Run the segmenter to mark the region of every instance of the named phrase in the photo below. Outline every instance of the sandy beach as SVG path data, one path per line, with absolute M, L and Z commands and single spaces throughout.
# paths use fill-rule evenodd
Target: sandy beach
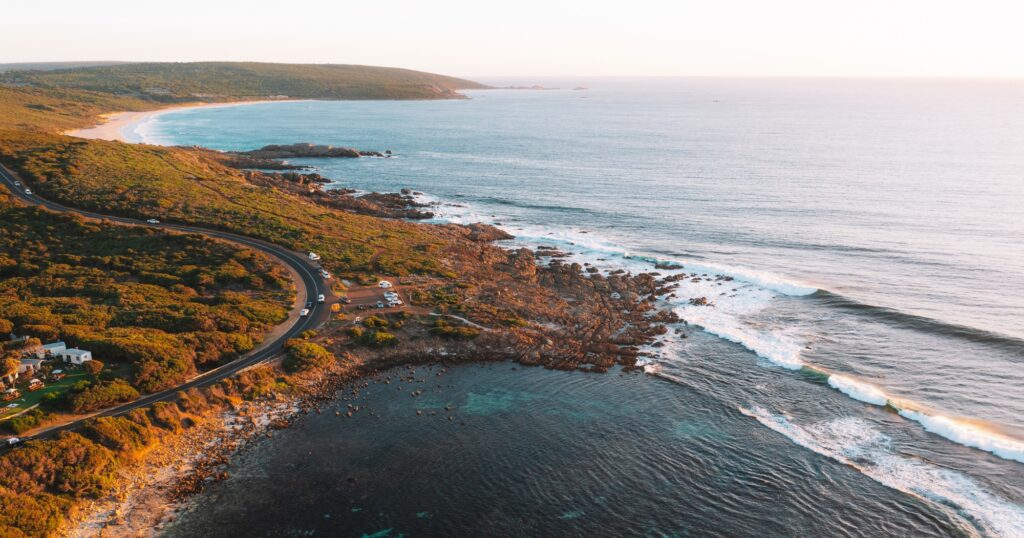
M 150 111 L 133 111 L 104 114 L 100 116 L 102 122 L 95 126 L 87 128 L 67 131 L 63 134 L 80 138 L 108 140 L 135 143 L 143 142 L 134 131 L 138 126 L 164 114 L 185 109 L 202 108 L 221 108 L 264 103 L 288 101 L 297 101 L 281 99 L 282 100 L 257 100 L 222 103 L 189 103 L 174 105 Z

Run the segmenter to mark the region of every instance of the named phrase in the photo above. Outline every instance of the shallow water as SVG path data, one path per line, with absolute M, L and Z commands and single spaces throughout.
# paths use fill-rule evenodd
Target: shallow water
M 301 420 L 293 430 L 279 433 L 233 465 L 230 478 L 198 498 L 201 508 L 183 516 L 169 535 L 266 536 L 388 536 L 443 535 L 466 536 L 667 536 L 962 535 L 949 516 L 912 497 L 894 492 L 832 460 L 795 447 L 784 437 L 753 425 L 746 416 L 694 390 L 640 374 L 585 375 L 501 364 L 455 367 L 438 378 L 439 367 L 416 369 L 416 383 L 374 384 L 351 401 L 341 401 Z M 346 413 L 348 403 L 361 406 L 351 419 L 333 412 Z M 413 399 L 408 393 L 424 387 L 425 395 Z
M 650 370 L 738 412 L 747 426 L 790 439 L 791 447 L 850 464 L 872 481 L 953 509 L 967 523 L 991 535 L 1024 536 L 1024 253 L 1024 85 L 1019 81 L 741 80 L 577 80 L 563 86 L 590 85 L 589 91 L 473 91 L 471 100 L 432 102 L 295 102 L 173 112 L 134 128 L 147 141 L 239 149 L 303 141 L 394 151 L 397 159 L 303 160 L 342 186 L 368 190 L 416 189 L 440 203 L 438 220 L 495 222 L 516 234 L 514 244 L 558 246 L 603 269 L 653 270 L 654 260 L 682 262 L 685 272 L 712 277 L 684 281 L 670 306 L 691 323 L 684 339 L 671 331 Z M 715 307 L 691 306 L 687 299 L 706 296 Z

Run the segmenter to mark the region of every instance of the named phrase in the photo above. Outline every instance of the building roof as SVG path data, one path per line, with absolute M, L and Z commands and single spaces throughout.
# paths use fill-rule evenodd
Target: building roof
M 44 350 L 61 349 L 66 348 L 66 343 L 62 341 L 58 341 L 43 345 L 42 347 Z
M 73 355 L 78 356 L 91 353 L 90 351 L 76 348 L 65 349 L 64 353 L 68 355 Z

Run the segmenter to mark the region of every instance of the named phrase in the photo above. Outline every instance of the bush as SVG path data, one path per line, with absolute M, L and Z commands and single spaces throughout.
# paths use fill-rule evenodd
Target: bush
M 397 337 L 393 334 L 379 330 L 365 334 L 363 340 L 365 344 L 376 347 L 385 347 L 394 345 L 398 343 Z
M 364 325 L 369 328 L 383 328 L 387 327 L 389 323 L 387 319 L 378 316 L 372 315 L 362 320 Z
M 155 437 L 153 432 L 144 426 L 123 417 L 102 417 L 86 422 L 83 429 L 86 436 L 106 447 L 120 452 L 139 451 L 146 447 L 154 441 Z
M 8 420 L 3 423 L 4 428 L 16 434 L 21 434 L 37 427 L 41 424 L 42 420 L 46 417 L 46 413 L 37 408 L 26 412 L 14 418 Z
M 115 404 L 133 400 L 139 397 L 139 392 L 125 381 L 118 379 L 110 382 L 98 383 L 70 396 L 69 401 L 71 410 L 76 413 L 85 413 L 108 407 Z
M 134 364 L 134 384 L 141 390 L 148 393 L 154 392 L 179 385 L 195 374 L 195 367 L 193 361 L 182 358 L 168 358 L 164 359 L 145 360 Z
M 85 372 L 94 377 L 97 377 L 102 371 L 104 367 L 104 363 L 100 361 L 96 360 L 91 360 L 83 363 L 83 368 Z
M 303 342 L 289 348 L 288 353 L 283 362 L 283 366 L 285 370 L 291 373 L 320 370 L 329 367 L 335 360 L 334 356 L 320 345 L 308 342 Z

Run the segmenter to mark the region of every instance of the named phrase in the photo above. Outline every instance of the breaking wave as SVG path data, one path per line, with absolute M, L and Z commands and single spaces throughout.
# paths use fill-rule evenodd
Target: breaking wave
M 996 495 L 963 474 L 895 453 L 892 449 L 890 438 L 881 433 L 864 420 L 850 417 L 828 420 L 803 426 L 794 423 L 786 416 L 772 414 L 760 407 L 754 406 L 739 411 L 789 439 L 798 445 L 855 468 L 867 476 L 891 488 L 920 497 L 943 507 L 948 507 L 987 535 L 1013 537 L 1024 536 L 1024 509 Z

